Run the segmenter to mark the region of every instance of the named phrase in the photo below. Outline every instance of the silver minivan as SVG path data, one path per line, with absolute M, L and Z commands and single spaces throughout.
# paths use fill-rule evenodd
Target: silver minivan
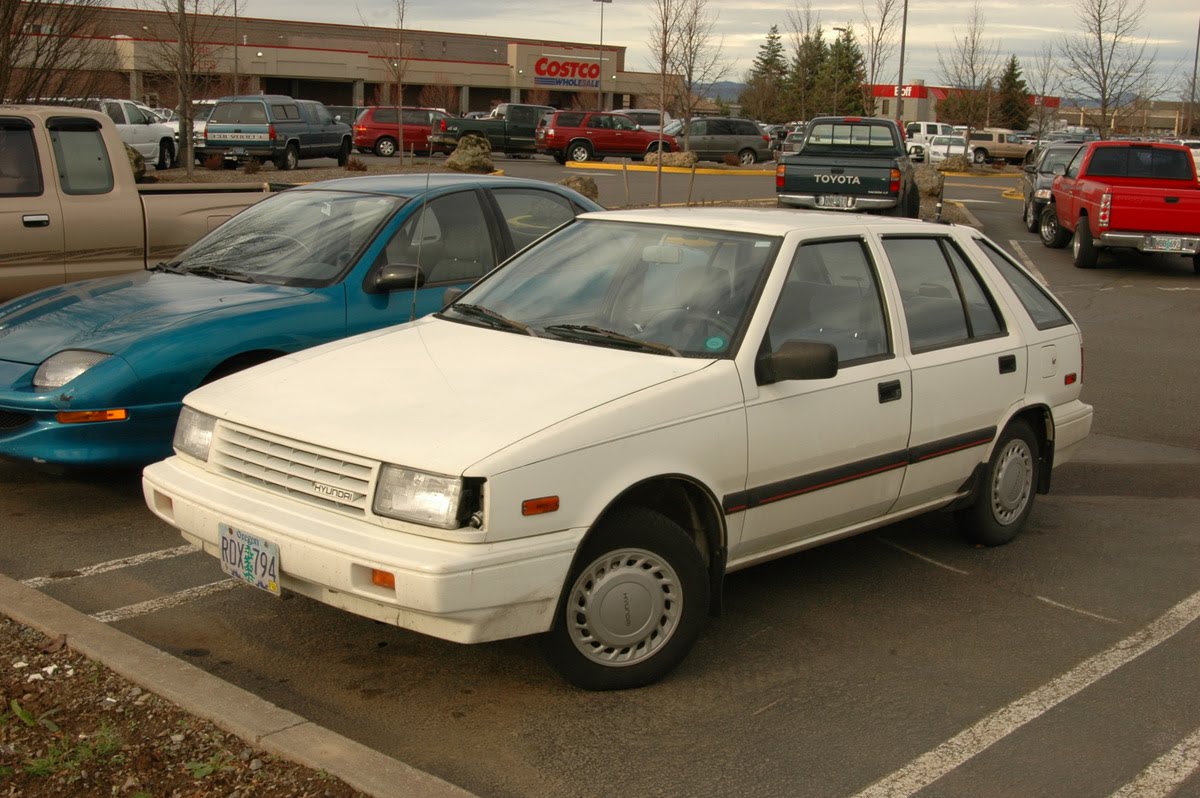
M 726 117 L 707 117 L 694 119 L 688 124 L 685 131 L 682 122 L 677 121 L 663 130 L 675 136 L 681 148 L 694 152 L 701 160 L 722 160 L 726 154 L 735 154 L 742 165 L 750 165 L 773 158 L 769 137 L 752 120 Z

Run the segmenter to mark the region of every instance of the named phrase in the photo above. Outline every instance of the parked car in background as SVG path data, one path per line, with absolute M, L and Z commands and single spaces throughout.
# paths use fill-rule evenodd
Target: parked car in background
M 354 147 L 361 152 L 372 152 L 377 155 L 387 157 L 395 155 L 403 140 L 403 149 L 420 155 L 427 155 L 431 149 L 429 138 L 433 128 L 450 115 L 437 109 L 421 107 L 405 107 L 369 106 L 360 113 L 353 125 Z
M 802 146 L 805 136 L 805 131 L 794 131 L 788 133 L 781 145 L 780 150 L 780 154 L 786 154 L 798 152 Z
M 352 125 L 365 109 L 365 107 L 357 106 L 327 105 L 326 108 L 334 119 L 336 121 Z
M 619 109 L 618 112 L 624 114 L 632 119 L 643 129 L 649 131 L 656 132 L 674 120 L 668 112 L 652 109 Z
M 926 161 L 926 145 L 935 137 L 955 136 L 954 127 L 946 123 L 925 121 L 910 122 L 903 128 L 907 151 L 913 161 Z
M 1038 232 L 1042 211 L 1051 198 L 1056 169 L 1064 170 L 1078 152 L 1082 144 L 1052 144 L 1040 151 L 1035 162 L 1024 166 L 1022 177 L 1022 220 L 1029 232 Z
M 176 258 L 137 273 L 55 287 L 0 305 L 0 457 L 72 466 L 145 463 L 168 454 L 183 394 L 230 373 L 320 343 L 412 319 L 443 307 L 447 287 L 466 287 L 511 254 L 583 211 L 599 210 L 599 206 L 571 190 L 545 182 L 497 177 L 435 174 L 352 178 L 318 183 L 273 195 L 203 238 Z
M 647 154 L 661 150 L 667 152 L 677 149 L 676 140 L 668 134 L 644 130 L 630 117 L 623 113 L 599 112 L 558 111 L 545 113 L 536 131 L 536 152 L 551 155 L 559 163 L 599 160 L 611 156 L 641 159 Z
M 202 139 L 208 120 L 217 101 L 213 99 L 202 99 L 192 101 L 192 117 L 193 147 L 198 140 Z M 181 121 L 180 113 L 171 109 L 171 120 L 163 122 L 172 129 L 177 153 L 182 153 L 183 149 L 180 143 L 179 133 Z
M 720 604 L 727 573 L 925 513 L 946 509 L 969 541 L 993 547 L 1016 539 L 1040 494 L 1050 491 L 1054 467 L 1070 460 L 1089 433 L 1093 408 L 1080 401 L 1083 356 L 1080 330 L 1060 303 L 1000 247 L 971 228 L 855 215 L 695 207 L 586 214 L 521 253 L 432 317 L 278 360 L 188 394 L 175 437 L 176 455 L 143 471 L 146 506 L 237 578 L 276 595 L 293 592 L 381 622 L 465 644 L 539 633 L 547 660 L 566 680 L 585 689 L 629 689 L 659 680 L 683 660 Z
M 1096 141 L 1083 146 L 1066 167 L 1056 167 L 1050 202 L 1041 214 L 1040 235 L 1043 245 L 1058 248 L 1072 242 L 1074 264 L 1082 269 L 1096 267 L 1101 250 L 1126 248 L 1146 252 L 1190 256 L 1195 271 L 1200 274 L 1200 187 L 1189 149 L 1174 144 L 1122 141 Z
M 1022 141 L 1018 135 L 1010 130 L 995 128 L 987 128 L 981 131 L 973 131 L 969 133 L 968 140 L 974 147 L 974 159 L 976 163 L 983 163 L 998 159 L 1020 163 L 1029 162 L 1034 145 Z
M 430 138 L 431 144 L 447 151 L 454 151 L 460 139 L 473 136 L 487 141 L 491 150 L 495 152 L 520 155 L 533 155 L 536 151 L 535 134 L 542 115 L 557 109 L 543 105 L 505 103 L 496 106 L 488 116 L 483 118 L 441 118 L 433 128 Z
M 761 131 L 755 123 L 748 119 L 725 117 L 705 117 L 693 119 L 685 126 L 682 120 L 676 120 L 664 128 L 664 132 L 673 135 L 681 148 L 694 152 L 700 159 L 720 161 L 727 155 L 734 155 L 743 166 L 773 159 L 769 136 Z
M 203 160 L 213 155 L 232 163 L 243 163 L 249 160 L 272 160 L 279 170 L 292 170 L 303 159 L 335 157 L 339 166 L 345 166 L 351 151 L 351 127 L 334 120 L 325 106 L 317 101 L 298 100 L 282 95 L 246 95 L 222 98 L 216 103 L 199 143 L 196 156 Z
M 965 138 L 959 134 L 932 136 L 922 146 L 927 163 L 931 165 L 939 164 L 947 158 L 954 155 L 964 156 L 970 161 L 974 161 L 974 146 L 968 144 Z

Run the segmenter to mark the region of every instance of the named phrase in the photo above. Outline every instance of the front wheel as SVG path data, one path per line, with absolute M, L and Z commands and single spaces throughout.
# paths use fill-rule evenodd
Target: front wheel
M 980 149 L 976 149 L 974 153 L 973 160 L 975 164 L 983 164 L 987 159 L 988 154 L 986 150 Z
M 159 170 L 170 168 L 176 165 L 176 161 L 175 150 L 173 142 L 164 139 L 160 144 L 159 151 L 159 156 L 156 165 L 156 169 Z
M 1032 508 L 1038 482 L 1039 446 L 1037 437 L 1026 421 L 1016 420 L 1009 424 L 998 440 L 988 465 L 980 494 L 972 505 L 955 513 L 955 521 L 968 540 L 988 546 L 997 546 L 1011 542 L 1020 532 Z
M 1075 266 L 1079 268 L 1093 268 L 1097 265 L 1098 253 L 1093 237 L 1090 230 L 1089 221 L 1085 216 L 1081 216 L 1077 221 L 1073 242 L 1073 261 Z
M 758 159 L 755 151 L 751 149 L 745 149 L 738 153 L 738 159 L 741 165 L 748 166 L 756 164 Z
M 1040 224 L 1036 207 L 1031 199 L 1024 204 L 1023 215 L 1023 222 L 1028 232 L 1038 232 Z
M 552 630 L 542 637 L 543 652 L 551 666 L 570 683 L 588 690 L 628 689 L 647 685 L 665 676 L 683 659 L 698 637 L 708 610 L 709 588 L 706 565 L 697 546 L 677 524 L 655 511 L 636 506 L 615 509 L 586 540 L 567 579 Z
M 1063 248 L 1071 236 L 1070 232 L 1063 229 L 1058 220 L 1056 206 L 1047 204 L 1042 210 L 1039 222 L 1039 236 L 1044 246 L 1051 248 Z

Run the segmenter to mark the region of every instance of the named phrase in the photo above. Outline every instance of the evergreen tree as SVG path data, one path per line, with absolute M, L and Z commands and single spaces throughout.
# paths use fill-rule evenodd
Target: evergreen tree
M 807 32 L 801 38 L 798 48 L 793 54 L 784 85 L 784 97 L 783 106 L 790 120 L 807 120 L 821 113 L 826 109 L 818 103 L 818 81 L 829 52 L 818 27 L 815 32 Z
M 1010 60 L 999 80 L 997 91 L 998 101 L 993 123 L 999 126 L 1017 130 L 1027 129 L 1031 110 L 1030 98 L 1016 54 L 1010 56 Z
M 746 86 L 739 98 L 745 115 L 768 122 L 786 122 L 781 105 L 785 78 L 788 70 L 778 25 L 772 25 L 765 41 L 760 47 L 746 80 Z
M 837 38 L 829 45 L 826 56 L 817 75 L 816 94 L 818 101 L 817 113 L 844 115 L 862 115 L 865 109 L 863 90 L 865 79 L 865 61 L 863 53 L 854 36 L 852 29 L 840 31 Z

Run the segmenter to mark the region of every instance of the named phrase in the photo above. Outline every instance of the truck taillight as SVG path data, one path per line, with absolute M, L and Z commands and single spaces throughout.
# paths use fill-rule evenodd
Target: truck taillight
M 268 135 L 270 140 L 274 140 L 276 137 L 276 130 L 273 124 L 268 126 Z
M 445 118 L 442 118 L 439 122 L 439 132 L 445 133 L 447 130 L 447 123 Z
M 776 170 L 776 189 L 781 191 L 784 187 L 784 179 L 785 167 L 782 163 L 778 163 Z
M 890 178 L 889 191 L 893 194 L 898 195 L 900 191 L 901 177 L 901 173 L 899 169 L 894 168 L 890 170 Z
M 1107 228 L 1110 223 L 1112 200 L 1112 196 L 1110 191 L 1105 191 L 1101 199 L 1098 217 L 1098 225 L 1102 228 Z

